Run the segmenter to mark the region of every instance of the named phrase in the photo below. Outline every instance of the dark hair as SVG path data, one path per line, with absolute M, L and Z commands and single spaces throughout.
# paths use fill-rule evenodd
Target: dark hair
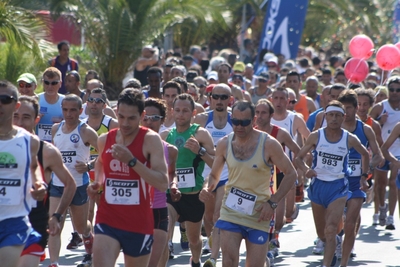
M 224 62 L 218 65 L 218 71 L 220 67 L 224 66 L 228 67 L 230 73 L 232 70 L 232 66 L 228 63 Z
M 288 77 L 291 76 L 296 76 L 300 82 L 301 80 L 300 74 L 296 71 L 290 71 L 286 76 L 286 81 Z
M 61 51 L 63 45 L 67 45 L 70 46 L 70 43 L 66 40 L 64 40 L 60 42 L 57 44 L 58 51 Z
M 374 104 L 375 98 L 375 91 L 372 89 L 370 89 L 358 88 L 354 90 L 358 97 L 359 96 L 367 96 L 369 100 L 370 105 L 372 106 Z
M 161 115 L 163 117 L 162 121 L 165 119 L 166 115 L 166 105 L 165 101 L 161 99 L 153 98 L 150 97 L 145 100 L 145 107 L 154 107 L 158 109 L 160 113 L 160 117 Z
M 244 111 L 248 108 L 250 109 L 252 118 L 253 119 L 255 115 L 255 107 L 253 103 L 245 100 L 239 100 L 241 101 L 236 101 L 232 107 L 232 114 L 234 110 L 234 109 L 238 109 L 240 111 Z
M 11 89 L 11 94 L 16 101 L 18 98 L 18 94 L 19 96 L 18 90 L 13 84 L 6 80 L 0 80 L 0 88 L 1 88 Z
M 75 70 L 73 70 L 68 72 L 67 71 L 66 76 L 73 75 L 71 76 L 75 76 L 74 77 L 77 82 L 80 82 L 80 74 Z
M 173 106 L 175 106 L 175 102 L 179 100 L 187 100 L 189 101 L 191 105 L 192 111 L 195 109 L 195 102 L 193 98 L 190 94 L 184 93 L 179 95 L 174 99 Z
M 256 104 L 255 106 L 257 107 L 258 106 L 264 104 L 268 106 L 269 108 L 269 112 L 271 116 L 274 112 L 274 108 L 273 105 L 268 99 L 262 98 L 263 99 L 259 99 Z
M 61 103 L 62 106 L 65 101 L 67 101 L 76 102 L 78 105 L 78 109 L 81 109 L 82 107 L 82 99 L 78 96 L 74 94 L 69 94 L 67 95 L 63 98 L 63 99 Z
M 120 104 L 124 104 L 132 106 L 136 106 L 138 108 L 139 114 L 142 114 L 144 110 L 144 95 L 140 90 L 132 88 L 126 88 L 119 94 L 117 104 L 118 108 Z
M 390 84 L 395 83 L 400 84 L 400 76 L 393 76 L 389 78 L 387 82 L 387 85 L 389 88 Z
M 142 85 L 141 87 L 141 83 L 138 79 L 134 78 L 131 78 L 133 79 L 129 79 L 127 83 L 124 87 L 124 89 L 126 88 L 130 88 L 141 89 Z
M 98 79 L 100 78 L 98 72 L 94 70 L 88 70 L 85 75 L 85 79 L 86 81 L 86 76 L 91 75 L 95 76 L 94 77 L 93 79 Z
M 107 102 L 107 98 L 106 91 L 100 88 L 96 88 L 92 90 L 91 90 L 89 94 L 89 98 L 91 95 L 92 94 L 100 94 L 102 95 L 102 99 L 106 102 Z
M 335 74 L 334 77 L 336 77 L 340 75 L 345 75 L 344 70 L 342 68 L 338 68 L 335 70 Z
M 177 89 L 178 95 L 181 94 L 181 87 L 177 82 L 173 81 L 168 81 L 170 82 L 165 83 L 163 87 L 162 93 L 163 95 L 165 94 L 165 90 L 169 88 L 172 88 Z
M 278 87 L 272 92 L 272 96 L 275 92 L 282 92 L 284 93 L 286 98 L 288 99 L 289 95 L 289 94 L 288 90 L 284 87 Z
M 329 91 L 330 94 L 331 92 L 331 90 L 342 90 L 346 89 L 346 86 L 340 83 L 336 83 L 332 85 Z
M 320 57 L 313 57 L 312 60 L 313 65 L 319 65 L 321 62 L 322 61 L 318 58 Z
M 30 104 L 32 104 L 35 114 L 35 119 L 38 116 L 39 112 L 39 104 L 38 100 L 34 97 L 25 95 L 21 96 L 18 99 L 19 102 L 26 102 Z
M 326 68 L 322 70 L 322 74 L 327 74 L 332 75 L 332 71 L 330 69 Z
M 188 91 L 188 86 L 187 82 L 184 78 L 180 77 L 176 77 L 171 80 L 172 81 L 173 81 L 179 84 L 181 88 L 181 90 L 184 94 L 185 93 Z
M 343 91 L 342 91 L 338 98 L 338 101 L 342 103 L 342 104 L 347 103 L 352 104 L 356 109 L 358 105 L 358 100 L 356 92 L 354 92 L 354 90 L 347 89 Z
M 159 74 L 160 76 L 161 78 L 162 76 L 162 72 L 163 72 L 161 68 L 157 67 L 151 67 L 147 72 L 147 77 L 151 74 Z

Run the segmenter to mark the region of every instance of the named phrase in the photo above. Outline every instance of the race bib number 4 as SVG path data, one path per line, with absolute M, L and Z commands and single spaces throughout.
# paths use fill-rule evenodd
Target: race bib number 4
M 177 174 L 178 182 L 178 188 L 190 188 L 195 187 L 196 183 L 195 182 L 195 175 L 193 166 L 188 168 L 179 168 L 176 170 Z
M 114 205 L 139 205 L 140 203 L 139 181 L 118 180 L 118 179 L 107 178 L 106 181 L 105 198 L 108 203 Z
M 23 194 L 21 185 L 21 181 L 20 179 L 16 179 L 0 178 L 0 205 L 4 205 L 8 206 L 15 205 L 19 205 L 21 201 L 21 197 L 19 197 Z
M 228 195 L 225 203 L 227 207 L 231 209 L 247 215 L 252 215 L 257 198 L 257 196 L 253 194 L 243 191 L 234 187 L 232 187 Z

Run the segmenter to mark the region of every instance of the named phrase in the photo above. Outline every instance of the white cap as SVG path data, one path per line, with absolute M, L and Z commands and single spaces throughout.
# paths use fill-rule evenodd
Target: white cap
M 278 64 L 278 58 L 272 53 L 266 53 L 263 58 L 264 62 L 275 62 L 273 63 Z
M 211 71 L 207 76 L 207 78 L 208 80 L 215 79 L 213 80 L 218 81 L 218 73 L 216 71 Z

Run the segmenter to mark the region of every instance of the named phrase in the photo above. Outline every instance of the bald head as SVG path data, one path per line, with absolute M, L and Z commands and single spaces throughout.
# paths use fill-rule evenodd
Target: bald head
M 226 94 L 231 95 L 231 89 L 228 85 L 221 83 L 216 85 L 215 85 L 213 89 L 212 90 L 213 95 L 214 93 L 219 94 Z

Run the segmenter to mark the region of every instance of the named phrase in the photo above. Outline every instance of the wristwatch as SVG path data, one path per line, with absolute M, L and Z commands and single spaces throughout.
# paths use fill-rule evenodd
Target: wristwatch
M 199 152 L 198 150 L 198 155 L 202 157 L 203 156 L 206 154 L 206 149 L 204 147 L 200 147 Z
M 360 176 L 364 176 L 364 177 L 368 178 L 368 173 L 364 173 Z
M 64 219 L 62 214 L 58 213 L 54 213 L 53 212 L 52 217 L 55 217 L 59 223 Z
M 137 160 L 135 157 L 128 162 L 128 166 L 132 168 L 133 167 L 136 165 L 137 161 Z
M 267 202 L 270 204 L 271 208 L 275 210 L 278 206 L 278 203 L 274 202 L 269 199 Z

